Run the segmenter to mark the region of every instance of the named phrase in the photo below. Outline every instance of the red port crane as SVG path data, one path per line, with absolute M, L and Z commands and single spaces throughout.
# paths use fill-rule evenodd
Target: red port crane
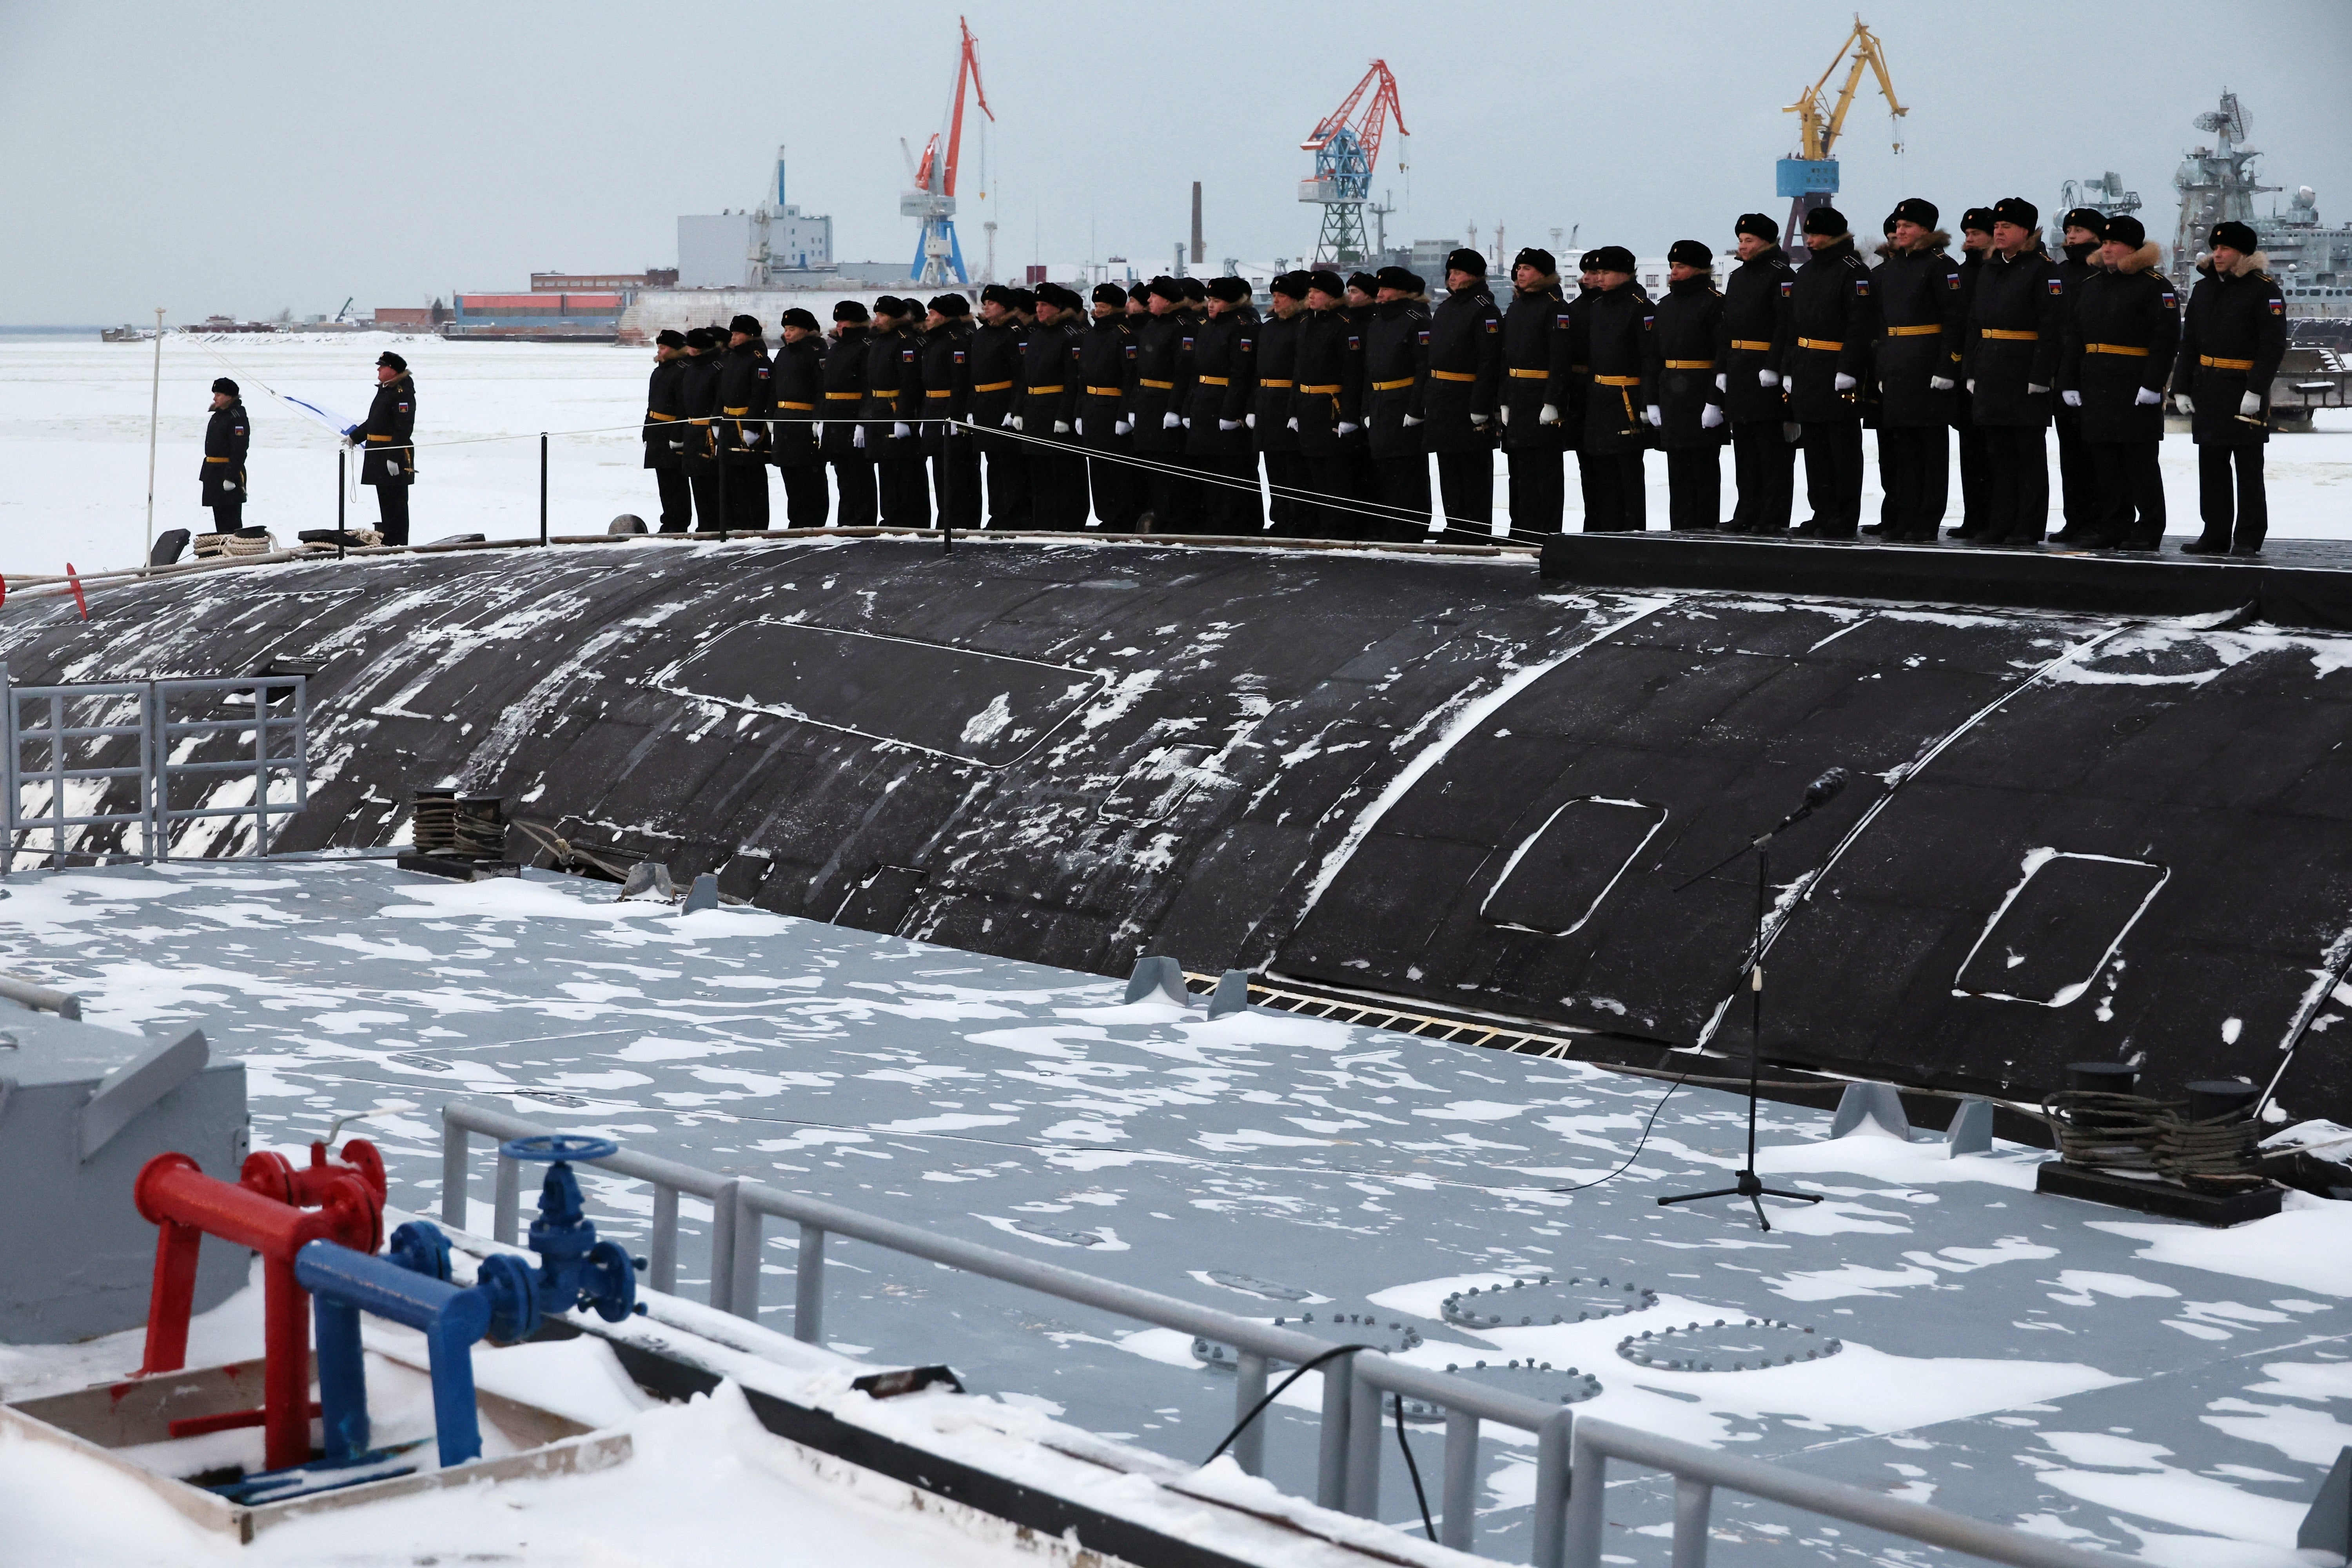
M 963 17 L 960 16 L 961 51 L 943 156 L 940 133 L 933 132 L 914 172 L 914 187 L 902 197 L 901 215 L 918 216 L 923 223 L 911 271 L 918 281 L 929 284 L 968 281 L 953 223 L 967 82 L 982 112 L 992 122 L 994 116 L 986 100 L 976 56 L 976 41 Z
M 1375 59 L 1354 89 L 1335 110 L 1322 118 L 1300 148 L 1316 153 L 1315 175 L 1300 183 L 1299 200 L 1324 205 L 1324 216 L 1315 255 L 1319 262 L 1350 262 L 1361 259 L 1369 249 L 1362 216 L 1388 119 L 1393 113 L 1400 136 L 1410 136 L 1402 119 L 1396 79 L 1382 59 Z

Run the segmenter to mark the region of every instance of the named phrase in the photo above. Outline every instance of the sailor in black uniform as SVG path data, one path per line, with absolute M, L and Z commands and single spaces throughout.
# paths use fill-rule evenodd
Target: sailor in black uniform
M 1738 265 L 1727 280 L 1719 353 L 1724 405 L 1730 423 L 1738 497 L 1727 531 L 1780 537 L 1787 534 L 1792 504 L 1794 450 L 1784 426 L 1789 419 L 1781 367 L 1781 323 L 1795 276 L 1780 244 L 1778 223 L 1768 215 L 1750 213 L 1739 217 L 1735 227 Z
M 1655 302 L 1648 343 L 1651 421 L 1666 457 L 1670 528 L 1676 531 L 1713 531 L 1720 524 L 1721 449 L 1728 436 L 1720 382 L 1727 380 L 1720 355 L 1725 300 L 1713 284 L 1713 253 L 1704 242 L 1681 239 L 1668 248 L 1669 281 L 1665 296 Z
M 2074 542 L 2080 548 L 2154 551 L 2160 545 L 2167 511 L 2158 454 L 2163 433 L 2163 392 L 2172 374 L 2179 331 L 2179 308 L 2175 286 L 2157 268 L 2161 251 L 2147 240 L 2143 225 L 2127 214 L 2107 218 L 2096 270 L 2084 279 L 2073 301 L 2064 336 L 2059 378 L 2061 405 L 2076 411 L 2091 471 L 2092 516 Z
M 772 427 L 771 448 L 785 492 L 788 528 L 823 528 L 830 510 L 824 464 L 814 421 L 822 420 L 825 388 L 824 340 L 816 318 L 806 310 L 796 307 L 784 311 L 780 320 L 781 345 L 772 362 L 775 424 Z
M 376 361 L 378 383 L 366 420 L 345 433 L 352 444 L 362 447 L 360 483 L 376 488 L 383 543 L 404 546 L 409 541 L 409 489 L 415 479 L 413 435 L 415 416 L 415 389 L 404 357 L 387 350 Z
M 1964 355 L 1974 424 L 1985 437 L 1989 483 L 1987 524 L 1974 543 L 2031 548 L 2042 542 L 2048 521 L 2049 492 L 2046 439 L 2065 317 L 2064 280 L 2041 244 L 2034 205 L 2013 196 L 1994 205 L 1993 249 L 1987 254 L 1979 279 Z
M 1803 220 L 1809 257 L 1794 280 L 1781 331 L 1791 416 L 1802 427 L 1810 518 L 1796 532 L 1810 539 L 1852 541 L 1858 537 L 1864 470 L 1862 450 L 1863 387 L 1870 374 L 1878 317 L 1867 268 L 1858 254 L 1843 216 L 1826 205 L 1808 213 Z
M 833 472 L 836 497 L 835 521 L 841 528 L 873 527 L 877 518 L 877 484 L 873 458 L 867 448 L 866 428 L 858 416 L 865 400 L 867 343 L 871 334 L 869 312 L 860 301 L 842 300 L 833 308 L 833 342 L 824 360 L 824 402 L 821 449 Z
M 1423 395 L 1424 438 L 1435 457 L 1443 525 L 1482 537 L 1491 531 L 1494 495 L 1495 412 L 1500 396 L 1502 319 L 1486 282 L 1486 261 L 1480 251 L 1465 247 L 1451 252 L 1446 260 L 1446 297 L 1436 304 L 1429 321 L 1428 381 Z
M 2268 435 L 2269 391 L 2286 347 L 2284 297 L 2250 225 L 2232 221 L 2216 226 L 2185 314 L 2172 384 L 2176 403 L 2192 416 L 2192 435 L 2198 447 L 2202 533 L 2182 550 L 2190 553 L 2258 554 L 2267 533 L 2267 500 L 2262 459 Z
M 201 469 L 201 502 L 214 513 L 214 532 L 233 533 L 242 527 L 241 513 L 247 492 L 247 458 L 249 448 L 249 420 L 236 382 L 223 376 L 212 384 L 211 412 L 206 429 Z

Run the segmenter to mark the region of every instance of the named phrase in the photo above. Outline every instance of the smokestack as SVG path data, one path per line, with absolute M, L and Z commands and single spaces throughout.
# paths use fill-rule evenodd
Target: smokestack
M 1202 229 L 1202 189 L 1201 181 L 1194 181 L 1192 189 L 1191 261 L 1196 266 L 1205 261 L 1205 250 Z

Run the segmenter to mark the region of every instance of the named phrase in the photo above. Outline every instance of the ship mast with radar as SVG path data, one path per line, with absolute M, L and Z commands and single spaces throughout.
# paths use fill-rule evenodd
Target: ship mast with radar
M 902 151 L 907 152 L 911 187 L 901 195 L 900 215 L 919 218 L 921 227 L 909 274 L 919 284 L 937 287 L 969 282 L 953 222 L 968 83 L 981 113 L 994 121 L 982 84 L 973 37 L 964 18 L 960 16 L 961 54 L 949 110 L 944 149 L 940 132 L 932 133 L 918 163 L 902 138 Z
M 2213 226 L 2226 221 L 2254 223 L 2253 195 L 2280 188 L 2259 184 L 2250 163 L 2260 153 L 2242 144 L 2250 135 L 2251 122 L 2236 94 L 2224 88 L 2216 110 L 2196 116 L 2194 128 L 2215 135 L 2214 144 L 2191 149 L 2177 170 L 2173 180 L 2181 195 L 2173 255 L 2174 277 L 2189 277 Z

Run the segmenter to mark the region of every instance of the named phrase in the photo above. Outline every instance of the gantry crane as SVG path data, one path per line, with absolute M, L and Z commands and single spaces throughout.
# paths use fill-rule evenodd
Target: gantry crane
M 953 224 L 967 81 L 981 110 L 992 122 L 993 113 L 987 103 L 977 62 L 974 39 L 963 17 L 960 16 L 961 53 L 943 151 L 940 133 L 932 133 L 918 163 L 908 153 L 912 188 L 902 195 L 901 215 L 919 218 L 921 226 L 910 272 L 917 282 L 935 286 L 969 281 Z
M 1839 187 L 1839 167 L 1832 152 L 1866 68 L 1873 71 L 1895 119 L 1908 113 L 1896 96 L 1881 43 L 1856 15 L 1852 30 L 1819 79 L 1782 111 L 1800 116 L 1801 136 L 1797 155 L 1780 160 L 1777 165 L 1777 194 L 1793 199 L 1786 237 L 1791 245 L 1797 244 L 1803 219 L 1810 211 L 1827 205 Z M 1846 61 L 1849 49 L 1853 57 L 1833 107 L 1824 106 L 1823 92 L 1831 79 Z M 1894 151 L 1902 151 L 1900 137 L 1895 139 Z
M 1411 134 L 1403 124 L 1396 80 L 1383 60 L 1374 59 L 1362 79 L 1338 109 L 1323 118 L 1299 147 L 1316 153 L 1315 175 L 1299 183 L 1299 201 L 1321 205 L 1325 210 L 1313 258 L 1319 263 L 1353 263 L 1362 260 L 1369 250 L 1363 215 L 1388 117 L 1393 114 L 1400 137 Z

